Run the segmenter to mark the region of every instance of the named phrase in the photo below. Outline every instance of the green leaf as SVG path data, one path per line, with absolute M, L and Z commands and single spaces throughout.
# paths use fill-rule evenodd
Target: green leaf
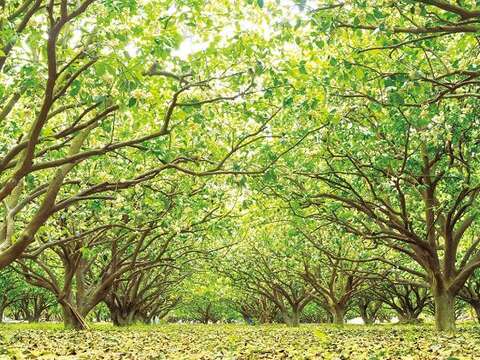
M 79 92 L 81 87 L 81 81 L 77 79 L 73 80 L 72 84 L 71 84 L 69 93 L 71 96 L 75 96 L 78 95 Z
M 127 107 L 128 106 L 130 108 L 135 106 L 137 103 L 137 99 L 134 97 L 130 97 L 128 101 Z

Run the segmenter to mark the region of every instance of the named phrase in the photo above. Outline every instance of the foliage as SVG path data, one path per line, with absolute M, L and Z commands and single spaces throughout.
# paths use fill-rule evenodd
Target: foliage
M 30 321 L 63 320 L 67 328 L 86 329 L 91 321 L 111 320 L 116 326 L 165 321 L 279 323 L 297 327 L 302 322 L 333 322 L 340 326 L 349 318 L 359 315 L 366 322 L 389 321 L 394 312 L 405 322 L 434 318 L 436 330 L 454 332 L 457 320 L 480 315 L 480 215 L 479 66 L 480 2 L 471 0 L 353 0 L 349 1 L 285 0 L 77 0 L 0 0 L 0 314 Z M 361 330 L 265 327 L 296 346 L 311 346 L 313 358 L 319 350 L 346 357 Z M 417 349 L 389 346 L 381 353 L 382 340 L 397 339 L 396 329 L 387 329 L 383 336 L 367 326 L 363 340 L 368 344 L 377 336 L 370 358 L 403 356 Z M 252 349 L 234 348 L 232 355 L 256 357 L 259 329 L 224 327 L 236 347 L 240 336 L 257 343 Z M 428 331 L 421 341 L 400 327 L 397 341 L 427 342 L 417 348 L 425 352 L 436 341 Z M 202 331 L 221 332 L 223 328 L 188 327 L 193 339 Z M 297 357 L 301 348 L 284 348 L 263 355 L 274 357 L 292 350 Z M 186 338 L 173 327 L 168 331 L 182 343 Z M 293 335 L 307 336 L 304 344 Z M 274 338 L 266 337 L 269 350 Z
M 259 326 L 219 325 L 168 325 L 166 326 L 136 326 L 128 328 L 116 329 L 102 327 L 86 332 L 61 331 L 52 329 L 19 331 L 3 326 L 0 347 L 4 357 L 8 354 L 19 359 L 29 358 L 62 357 L 68 358 L 83 357 L 113 359 L 123 356 L 133 359 L 145 359 L 156 357 L 184 359 L 252 358 L 276 359 L 280 358 L 303 359 L 308 358 L 343 359 L 382 359 L 386 358 L 405 359 L 421 358 L 430 360 L 447 359 L 475 359 L 479 350 L 479 341 L 478 328 L 471 326 L 461 326 L 456 336 L 438 335 L 429 327 L 420 326 L 370 327 L 362 327 L 354 326 L 343 329 L 315 325 L 292 328 L 277 325 Z

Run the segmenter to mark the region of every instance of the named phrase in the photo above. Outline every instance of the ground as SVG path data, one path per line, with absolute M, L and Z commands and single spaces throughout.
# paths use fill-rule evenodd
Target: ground
M 325 325 L 303 325 L 298 328 L 290 328 L 280 325 L 258 326 L 236 325 L 170 325 L 138 326 L 116 329 L 108 325 L 96 325 L 92 330 L 80 331 L 69 331 L 61 330 L 61 324 L 0 325 L 0 360 L 7 359 L 265 359 L 418 359 L 426 360 L 431 359 L 478 359 L 480 355 L 480 326 L 472 325 L 462 325 L 456 335 L 437 335 L 429 325 L 411 326 L 385 326 L 381 325 L 367 326 L 346 326 L 342 328 Z

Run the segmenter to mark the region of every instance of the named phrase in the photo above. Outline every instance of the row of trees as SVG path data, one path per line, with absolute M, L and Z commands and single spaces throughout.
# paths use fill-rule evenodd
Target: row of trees
M 83 283 L 75 284 L 76 290 L 68 297 L 70 302 L 60 299 L 53 289 L 41 285 L 32 291 L 31 278 L 19 276 L 19 271 L 8 272 L 2 278 L 2 313 L 13 319 L 33 322 L 43 320 L 64 320 L 67 327 L 86 328 L 86 319 L 93 321 L 110 321 L 119 326 L 129 325 L 136 322 L 151 323 L 159 321 L 193 321 L 206 323 L 222 321 L 244 321 L 257 324 L 282 323 L 295 327 L 301 322 L 330 322 L 341 326 L 347 319 L 361 317 L 365 324 L 388 321 L 395 317 L 402 323 L 416 323 L 435 315 L 434 299 L 427 285 L 414 282 L 407 273 L 389 266 L 377 267 L 368 262 L 353 262 L 345 259 L 359 249 L 345 248 L 340 241 L 334 247 L 316 242 L 307 247 L 300 241 L 296 244 L 275 243 L 267 242 L 267 246 L 259 249 L 258 242 L 231 246 L 212 252 L 202 252 L 202 259 L 196 258 L 197 266 L 203 263 L 201 267 L 213 266 L 218 272 L 193 272 L 193 265 L 185 266 L 185 255 L 181 255 L 183 274 L 173 264 L 150 267 L 147 272 L 142 269 L 119 276 L 114 285 L 106 288 L 105 295 L 100 297 Z M 480 290 L 478 278 L 474 276 L 464 287 L 455 302 L 455 319 L 476 316 L 480 322 Z M 289 255 L 286 245 L 298 249 Z M 269 228 L 264 235 L 272 235 Z M 13 283 L 15 287 L 6 288 Z
M 186 11 L 177 9 L 175 2 L 73 1 L 28 0 L 0 2 L 0 202 L 0 266 L 5 284 L 5 300 L 2 306 L 18 317 L 30 319 L 31 298 L 18 295 L 25 281 L 60 306 L 65 326 L 85 329 L 87 316 L 102 303 L 109 309 L 113 321 L 118 324 L 161 317 L 178 302 L 177 285 L 193 272 L 193 261 L 216 249 L 214 235 L 223 236 L 223 219 L 235 204 L 235 184 L 246 180 L 245 175 L 261 174 L 284 154 L 304 139 L 305 133 L 292 134 L 280 142 L 272 133 L 283 127 L 288 110 L 281 107 L 282 98 L 273 96 L 285 90 L 256 61 L 258 55 L 240 43 L 249 39 L 247 34 L 222 44 L 221 55 L 215 51 L 222 39 L 208 39 L 212 30 L 204 32 L 205 40 L 211 41 L 209 48 L 186 59 L 182 54 L 175 54 L 187 34 L 209 26 L 217 5 L 192 2 Z M 241 20 L 243 16 L 235 4 L 226 4 Z M 261 98 L 263 91 L 270 91 L 270 99 Z M 215 184 L 207 179 L 215 176 L 221 177 Z M 33 319 L 47 308 L 40 306 Z M 14 312 L 17 305 L 25 315 Z
M 245 244 L 231 248 L 216 261 L 219 271 L 229 280 L 232 287 L 242 294 L 246 306 L 242 313 L 257 319 L 270 319 L 272 305 L 277 318 L 288 324 L 297 325 L 306 307 L 316 304 L 318 317 L 342 325 L 346 319 L 360 316 L 366 324 L 379 320 L 388 320 L 395 315 L 401 322 L 417 322 L 421 315 L 438 315 L 434 296 L 428 283 L 420 281 L 412 272 L 421 270 L 408 257 L 376 244 L 366 247 L 364 238 L 344 231 L 343 227 L 328 225 L 319 227 L 316 218 L 300 217 L 289 209 L 282 209 L 286 214 L 274 206 L 275 215 L 271 215 L 267 224 L 261 223 L 249 237 Z M 453 306 L 454 320 L 461 316 L 473 315 L 479 319 L 478 301 L 480 296 L 477 271 L 466 283 L 455 298 Z
M 475 1 L 424 0 L 327 2 L 318 4 L 302 1 L 291 6 L 261 1 L 247 4 L 223 2 L 224 13 L 218 14 L 219 4 L 206 1 L 75 1 L 28 0 L 0 2 L 0 221 L 0 267 L 8 292 L 17 290 L 17 278 L 49 293 L 61 307 L 66 326 L 86 328 L 85 318 L 101 304 L 108 307 L 116 324 L 162 316 L 179 301 L 183 280 L 201 272 L 197 264 L 205 261 L 243 294 L 242 312 L 261 313 L 262 321 L 280 315 L 285 322 L 297 324 L 301 311 L 314 301 L 340 323 L 354 298 L 366 314 L 385 304 L 395 310 L 401 292 L 407 293 L 410 318 L 432 301 L 437 329 L 454 331 L 457 299 L 462 299 L 478 309 L 480 254 L 478 228 L 479 163 L 478 76 L 478 33 L 480 14 Z M 384 291 L 398 287 L 392 298 Z M 204 312 L 204 320 L 212 310 L 212 304 Z M 7 295 L 4 307 L 13 307 Z M 264 219 L 258 226 L 251 226 L 258 218 Z M 373 293 L 364 297 L 366 286 Z

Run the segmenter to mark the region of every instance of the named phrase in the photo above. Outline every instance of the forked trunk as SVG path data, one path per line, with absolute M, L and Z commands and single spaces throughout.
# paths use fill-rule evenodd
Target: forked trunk
M 365 325 L 369 325 L 374 324 L 375 320 L 367 315 L 368 316 L 362 316 L 362 319 Z
M 134 324 L 135 320 L 134 313 L 130 313 L 123 316 L 118 316 L 115 318 L 114 325 L 122 327 L 123 326 L 129 326 L 133 324 Z
M 374 318 L 369 316 L 368 311 L 368 305 L 359 305 L 359 311 L 364 324 L 369 325 L 374 323 Z
M 123 311 L 119 309 L 112 310 L 111 308 L 111 313 L 112 321 L 115 326 L 127 326 L 131 325 L 140 320 L 136 315 L 137 313 L 135 310 Z
M 417 316 L 414 315 L 416 314 L 406 313 L 401 313 L 403 314 L 399 314 L 399 323 L 404 324 L 415 324 L 420 322 L 420 321 Z
M 406 306 L 403 309 L 401 308 L 396 309 L 399 318 L 399 322 L 403 324 L 415 324 L 421 322 L 418 318 L 419 314 L 419 311 L 415 311 L 415 309 L 410 308 Z
M 88 329 L 88 326 L 83 316 L 75 309 L 71 306 L 67 304 L 61 304 L 63 312 L 64 326 L 66 329 L 70 329 L 81 330 Z

